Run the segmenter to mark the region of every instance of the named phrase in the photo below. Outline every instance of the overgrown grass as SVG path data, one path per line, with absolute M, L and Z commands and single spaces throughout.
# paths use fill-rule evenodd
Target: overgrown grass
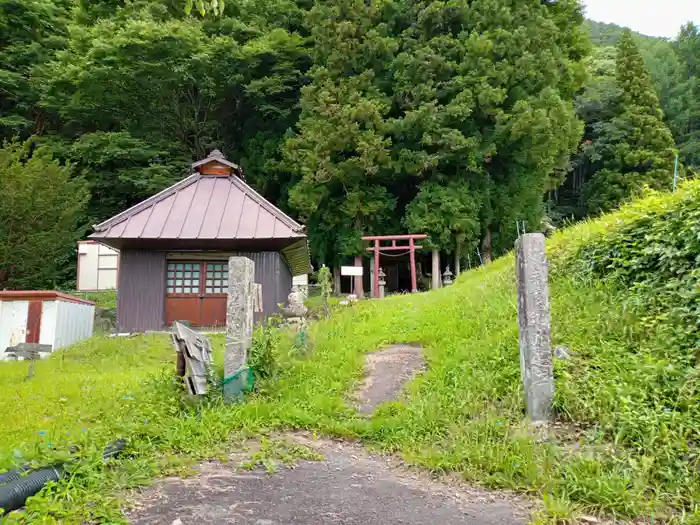
M 30 455 L 37 443 L 60 446 L 62 442 L 72 442 L 76 436 L 94 429 L 109 428 L 112 423 L 120 424 L 108 415 L 115 413 L 115 404 L 126 404 L 133 392 L 140 390 L 153 373 L 159 373 L 165 363 L 173 359 L 172 346 L 165 337 L 150 336 L 134 338 L 97 338 L 82 342 L 64 351 L 56 352 L 51 359 L 35 362 L 35 377 L 27 381 L 28 363 L 23 361 L 0 363 L 0 375 L 2 379 L 2 402 L 0 406 L 0 470 L 12 463 L 14 457 Z
M 98 308 L 112 310 L 116 309 L 117 297 L 117 292 L 114 290 L 106 290 L 104 291 L 91 292 L 73 291 L 68 291 L 67 293 L 86 300 L 94 302 Z
M 165 338 L 94 340 L 39 364 L 37 379 L 24 383 L 24 363 L 0 364 L 3 398 L 24 403 L 21 411 L 8 401 L 0 405 L 0 418 L 10 422 L 0 430 L 0 468 L 28 458 L 46 459 L 78 443 L 87 457 L 70 477 L 31 502 L 26 516 L 65 520 L 119 521 L 117 493 L 200 458 L 217 456 L 250 434 L 285 428 L 305 428 L 337 436 L 361 438 L 370 446 L 402 455 L 407 461 L 438 472 L 456 472 L 474 483 L 532 493 L 544 499 L 546 512 L 537 520 L 566 521 L 577 512 L 602 513 L 622 518 L 651 517 L 656 520 L 698 523 L 700 415 L 697 400 L 697 368 L 673 357 L 688 352 L 665 332 L 663 320 L 648 324 L 646 301 L 634 301 L 637 291 L 612 278 L 605 282 L 574 264 L 582 250 L 635 220 L 624 211 L 597 222 L 588 222 L 556 235 L 550 242 L 553 343 L 567 345 L 572 359 L 555 363 L 557 425 L 551 438 L 543 441 L 525 426 L 519 366 L 513 257 L 509 256 L 466 274 L 447 290 L 359 303 L 310 328 L 313 352 L 299 356 L 287 342 L 276 347 L 278 375 L 243 404 L 226 406 L 216 395 L 195 407 L 184 402 L 171 381 L 172 355 Z M 405 402 L 386 403 L 370 419 L 357 415 L 347 397 L 362 376 L 363 355 L 390 343 L 421 343 L 429 364 L 427 372 L 410 384 Z M 99 449 L 115 437 L 128 437 L 130 457 L 104 467 L 99 460 Z M 681 203 L 680 195 L 666 198 Z M 49 453 L 48 440 L 57 451 Z

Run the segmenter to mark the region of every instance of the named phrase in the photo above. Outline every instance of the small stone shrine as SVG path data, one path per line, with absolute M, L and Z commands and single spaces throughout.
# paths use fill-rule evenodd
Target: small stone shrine
M 287 299 L 288 306 L 280 308 L 280 311 L 286 325 L 293 327 L 298 331 L 302 330 L 306 323 L 305 319 L 309 309 L 304 304 L 304 295 L 295 285 L 292 289 Z

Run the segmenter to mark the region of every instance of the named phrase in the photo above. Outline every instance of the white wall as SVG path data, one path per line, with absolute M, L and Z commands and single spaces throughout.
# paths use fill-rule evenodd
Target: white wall
M 26 328 L 27 324 L 29 301 L 0 301 L 0 361 L 5 360 L 5 351 L 7 347 L 13 346 L 26 340 Z
M 79 291 L 91 291 L 116 289 L 117 281 L 119 252 L 101 244 L 95 243 L 82 242 L 78 244 L 78 254 L 79 260 L 77 282 Z
M 54 337 L 52 345 L 54 350 L 66 347 L 92 336 L 94 321 L 95 307 L 92 305 L 59 300 L 55 302 L 57 308 L 57 312 L 53 331 Z M 42 326 L 42 335 L 44 328 L 43 323 Z
M 39 343 L 42 344 L 50 345 L 54 348 L 54 343 L 55 339 L 58 314 L 59 302 L 54 300 L 42 302 L 41 322 Z
M 301 275 L 293 276 L 292 281 L 292 286 L 300 290 L 304 295 L 308 297 L 308 274 L 303 274 Z

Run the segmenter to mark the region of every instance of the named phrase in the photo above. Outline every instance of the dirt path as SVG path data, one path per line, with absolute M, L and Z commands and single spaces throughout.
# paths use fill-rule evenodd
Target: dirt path
M 528 521 L 530 507 L 524 500 L 476 489 L 457 482 L 440 482 L 421 472 L 408 469 L 397 459 L 370 455 L 357 443 L 313 439 L 309 434 L 295 433 L 276 438 L 281 442 L 301 445 L 318 453 L 323 459 L 319 461 L 300 461 L 294 468 L 280 467 L 271 473 L 259 468 L 248 471 L 238 468 L 247 454 L 232 456 L 230 463 L 211 462 L 200 465 L 198 476 L 186 479 L 172 478 L 163 480 L 141 493 L 128 517 L 133 524 L 191 525 L 196 524 L 219 525 L 229 524 L 244 525 L 462 525 L 525 525 Z M 383 402 L 399 398 L 405 384 L 426 367 L 421 348 L 415 346 L 395 345 L 368 355 L 366 359 L 366 378 L 355 396 L 360 413 L 370 414 Z
M 422 347 L 412 345 L 393 345 L 379 351 L 367 354 L 365 362 L 365 379 L 356 395 L 358 402 L 358 411 L 365 414 L 371 414 L 382 403 L 399 398 L 401 392 L 407 383 L 419 373 L 425 369 Z
M 127 515 L 133 524 L 284 525 L 315 525 L 332 524 L 355 525 L 458 525 L 462 524 L 491 525 L 525 525 L 528 521 L 528 506 L 513 499 L 470 488 L 437 482 L 422 474 L 410 471 L 385 458 L 368 455 L 361 447 L 347 443 L 313 440 L 308 436 L 294 435 L 287 438 L 316 450 L 324 456 L 324 461 L 302 461 L 294 468 L 281 468 L 272 474 L 259 469 L 251 471 L 237 471 L 234 464 L 204 463 L 196 477 L 187 479 L 172 478 L 163 480 L 142 493 L 138 508 Z

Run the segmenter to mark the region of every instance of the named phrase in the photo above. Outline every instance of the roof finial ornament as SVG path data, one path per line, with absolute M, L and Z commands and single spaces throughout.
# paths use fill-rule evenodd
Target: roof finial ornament
M 213 149 L 209 155 L 209 159 L 213 157 L 225 159 L 225 157 L 222 152 L 218 149 Z

